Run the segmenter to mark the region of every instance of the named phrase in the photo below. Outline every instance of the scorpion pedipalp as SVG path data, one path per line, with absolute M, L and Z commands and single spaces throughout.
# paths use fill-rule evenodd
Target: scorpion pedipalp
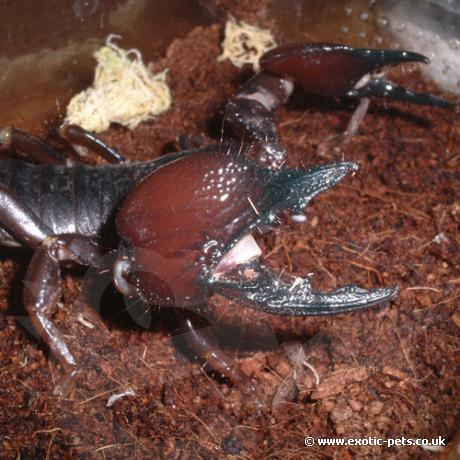
M 273 116 L 276 109 L 286 102 L 292 93 L 294 85 L 298 85 L 308 94 L 320 97 L 335 98 L 383 98 L 443 108 L 451 108 L 455 105 L 449 101 L 432 95 L 414 92 L 402 86 L 397 85 L 375 73 L 385 67 L 410 62 L 428 63 L 429 59 L 418 53 L 402 50 L 353 48 L 348 46 L 329 43 L 295 43 L 277 47 L 264 54 L 260 60 L 261 71 L 239 89 L 235 96 L 227 103 L 225 118 L 238 136 L 249 138 L 257 142 L 261 151 L 259 159 L 272 167 L 278 167 L 286 160 L 286 151 L 280 144 Z M 355 123 L 352 130 L 348 129 L 347 140 L 358 130 L 360 123 Z M 367 109 L 367 102 L 366 109 L 360 116 L 361 121 Z

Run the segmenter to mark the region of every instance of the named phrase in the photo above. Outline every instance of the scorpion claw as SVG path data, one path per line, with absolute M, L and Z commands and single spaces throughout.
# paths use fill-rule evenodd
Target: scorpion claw
M 300 211 L 319 193 L 335 185 L 348 173 L 357 169 L 357 163 L 344 161 L 319 166 L 306 171 L 285 169 L 273 175 L 263 200 L 259 200 L 257 217 L 250 220 L 230 248 L 211 273 L 205 282 L 211 291 L 254 308 L 273 314 L 301 316 L 337 314 L 353 310 L 368 308 L 393 298 L 397 293 L 397 288 L 393 287 L 368 290 L 351 285 L 326 293 L 314 291 L 309 278 L 296 278 L 292 284 L 285 283 L 275 274 L 267 270 L 257 259 L 262 253 L 250 233 L 254 229 L 271 222 L 281 210 Z
M 414 93 L 385 80 L 371 78 L 368 74 L 387 66 L 392 66 L 407 62 L 414 62 L 429 63 L 429 59 L 418 53 L 407 51 L 376 49 L 354 48 L 342 45 L 325 43 L 317 44 L 292 44 L 278 47 L 267 52 L 260 60 L 261 67 L 266 71 L 284 78 L 289 78 L 303 86 L 306 91 L 311 94 L 324 97 L 342 97 L 346 96 L 359 97 L 383 97 L 415 103 L 443 107 L 452 107 L 451 103 L 429 95 Z M 361 85 L 363 79 L 369 81 Z
M 242 302 L 255 309 L 273 314 L 298 316 L 334 315 L 356 310 L 369 308 L 390 300 L 396 296 L 398 291 L 398 287 L 380 288 L 369 290 L 353 285 L 349 285 L 329 292 L 319 292 L 312 290 L 310 278 L 296 278 L 293 284 L 288 284 L 280 280 L 278 276 L 270 272 L 263 266 L 254 261 L 238 268 L 237 277 L 212 280 L 212 290 L 234 301 Z
M 406 62 L 429 63 L 429 59 L 421 54 L 409 51 L 356 48 L 332 43 L 297 43 L 277 47 L 264 54 L 260 60 L 261 71 L 239 89 L 233 98 L 227 103 L 225 117 L 235 133 L 243 139 L 245 134 L 260 147 L 259 160 L 275 170 L 285 159 L 285 151 L 280 147 L 273 115 L 278 108 L 287 101 L 293 92 L 294 84 L 299 84 L 307 94 L 329 98 L 356 97 L 366 99 L 371 97 L 386 98 L 418 104 L 446 108 L 454 107 L 453 103 L 428 94 L 416 93 L 371 74 L 384 67 L 397 65 Z M 347 139 L 351 137 L 358 129 L 360 123 L 355 123 L 354 129 L 348 131 Z M 361 109 L 361 121 L 366 111 Z

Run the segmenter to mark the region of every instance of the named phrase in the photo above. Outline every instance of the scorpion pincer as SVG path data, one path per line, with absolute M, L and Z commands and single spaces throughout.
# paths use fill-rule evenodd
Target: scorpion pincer
M 294 83 L 301 83 L 309 93 L 329 97 L 382 97 L 449 108 L 450 103 L 432 96 L 415 93 L 384 80 L 365 75 L 383 66 L 409 61 L 427 62 L 425 56 L 405 51 L 355 49 L 335 44 L 298 44 L 282 46 L 268 52 L 261 60 L 262 71 L 245 84 L 227 104 L 226 118 L 237 135 L 243 133 L 261 146 L 260 162 L 250 160 L 240 148 L 227 144 L 169 154 L 152 161 L 131 163 L 91 134 L 76 126 L 65 126 L 59 131 L 70 143 L 91 148 L 113 164 L 94 166 L 76 163 L 69 165 L 63 155 L 41 141 L 15 128 L 1 128 L 0 139 L 3 145 L 27 155 L 41 166 L 15 160 L 3 160 L 0 165 L 0 239 L 5 244 L 27 246 L 34 251 L 25 279 L 24 304 L 36 329 L 71 378 L 80 367 L 68 344 L 52 320 L 59 297 L 60 263 L 69 261 L 103 270 L 106 253 L 118 245 L 118 255 L 112 268 L 114 284 L 125 295 L 139 297 L 149 305 L 183 307 L 182 324 L 189 333 L 190 347 L 215 370 L 237 383 L 244 381 L 225 352 L 215 349 L 215 341 L 208 328 L 203 332 L 197 329 L 196 316 L 187 312 L 204 312 L 210 296 L 216 292 L 244 305 L 278 315 L 324 315 L 344 313 L 370 307 L 392 299 L 397 293 L 397 287 L 385 287 L 368 290 L 351 285 L 327 293 L 314 291 L 308 278 L 299 278 L 291 286 L 269 271 L 260 260 L 261 250 L 252 236 L 253 231 L 268 227 L 282 210 L 300 213 L 317 194 L 335 185 L 359 166 L 351 161 L 342 161 L 304 169 L 278 168 L 286 153 L 279 144 L 273 117 L 274 110 L 290 96 Z

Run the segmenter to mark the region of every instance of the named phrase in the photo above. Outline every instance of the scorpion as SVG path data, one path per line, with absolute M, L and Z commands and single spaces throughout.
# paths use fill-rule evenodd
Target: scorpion
M 334 44 L 285 44 L 267 52 L 260 61 L 261 71 L 240 88 L 226 105 L 225 118 L 237 136 L 245 136 L 260 147 L 259 162 L 249 158 L 245 147 L 227 143 L 175 152 L 144 162 L 130 162 L 91 133 L 73 125 L 62 125 L 59 133 L 73 145 L 87 147 L 107 160 L 107 164 L 95 166 L 68 160 L 64 155 L 40 140 L 14 127 L 0 128 L 0 144 L 25 155 L 36 163 L 10 159 L 0 162 L 0 240 L 2 244 L 29 247 L 33 253 L 25 278 L 24 305 L 34 327 L 64 370 L 69 382 L 78 374 L 79 365 L 68 343 L 53 321 L 60 294 L 60 264 L 70 262 L 100 270 L 111 268 L 116 289 L 126 296 L 135 296 L 151 306 L 183 308 L 182 323 L 194 353 L 206 361 L 209 367 L 234 382 L 243 382 L 226 353 L 218 348 L 209 328 L 199 329 L 194 312 L 203 313 L 212 294 L 217 293 L 246 306 L 279 315 L 333 315 L 371 307 L 387 302 L 397 295 L 397 287 L 382 287 L 369 290 L 352 285 L 321 293 L 313 289 L 309 278 L 298 278 L 290 284 L 268 270 L 260 260 L 261 250 L 252 235 L 255 230 L 268 228 L 283 209 L 299 214 L 316 195 L 334 186 L 359 165 L 352 161 L 342 161 L 316 166 L 310 169 L 280 167 L 287 154 L 279 141 L 273 116 L 276 109 L 289 99 L 295 83 L 311 94 L 323 97 L 367 99 L 377 97 L 448 108 L 452 103 L 431 95 L 413 92 L 372 73 L 383 67 L 411 61 L 427 63 L 427 58 L 415 52 L 356 48 Z M 117 249 L 112 267 L 108 267 L 105 255 Z

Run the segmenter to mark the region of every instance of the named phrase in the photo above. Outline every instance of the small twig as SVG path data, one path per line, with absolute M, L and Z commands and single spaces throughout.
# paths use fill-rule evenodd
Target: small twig
M 350 260 L 346 260 L 346 262 L 357 267 L 373 273 L 375 274 L 379 282 L 379 283 L 383 284 L 383 277 L 380 272 L 376 269 L 370 266 L 358 263 L 358 262 Z
M 380 194 L 356 187 L 356 186 L 340 184 L 338 188 L 353 190 L 357 192 L 362 196 L 366 196 L 377 199 L 392 206 L 393 211 L 409 216 L 416 220 L 420 220 L 428 223 L 432 222 L 430 216 L 416 208 L 411 207 L 407 207 L 403 209 L 400 209 L 395 201 L 385 197 Z M 385 189 L 385 193 L 389 193 L 389 190 Z M 411 196 L 414 194 L 410 194 Z
M 433 304 L 425 308 L 419 309 L 414 310 L 414 312 L 419 312 L 427 310 L 440 305 L 446 304 L 459 298 L 460 298 L 460 294 L 456 296 L 452 297 Z
M 247 199 L 249 203 L 253 209 L 256 214 L 259 215 L 260 215 L 260 214 L 250 197 L 248 195 Z
M 441 289 L 435 288 L 428 286 L 412 286 L 414 287 L 409 287 L 404 290 L 409 291 L 425 290 L 432 291 L 437 293 L 441 293 L 443 292 Z
M 361 367 L 361 366 L 352 348 L 350 348 L 349 343 L 348 345 L 340 334 L 336 333 L 336 335 L 340 340 L 345 348 L 348 349 L 351 356 L 357 367 Z
M 55 428 L 43 430 L 38 430 L 34 432 L 33 431 L 32 438 L 33 438 L 38 434 L 54 433 L 58 431 L 62 431 L 62 429 L 58 427 Z
M 148 369 L 153 370 L 155 369 L 145 361 L 144 357 L 139 357 L 138 355 L 138 358 Z
M 55 431 L 52 435 L 50 440 L 48 446 L 46 454 L 45 460 L 48 460 L 50 457 L 51 450 L 54 439 L 57 433 Z
M 77 317 L 77 321 L 83 325 L 84 326 L 90 329 L 94 329 L 95 325 L 84 318 L 82 314 L 78 312 Z
M 418 379 L 415 368 L 412 363 L 410 359 L 408 351 L 403 342 L 403 341 L 396 324 L 393 318 L 390 317 L 390 319 L 393 324 L 393 328 L 396 335 L 400 344 L 401 349 L 404 357 L 412 372 L 413 376 L 416 381 L 418 381 Z
M 119 387 L 99 393 L 85 400 L 78 403 L 77 405 L 80 406 L 85 404 L 93 400 L 115 392 L 116 391 L 120 389 L 120 387 Z
M 113 448 L 117 448 L 134 445 L 137 443 L 126 443 L 124 444 L 111 444 L 103 446 L 94 450 L 93 453 L 99 452 L 102 451 Z
M 225 397 L 212 378 L 210 378 L 208 374 L 204 370 L 202 366 L 198 366 L 200 371 L 205 377 L 214 387 L 217 392 L 222 399 L 223 401 L 225 398 Z
M 355 254 L 359 257 L 371 263 L 374 263 L 374 261 L 370 258 L 364 255 L 368 252 L 371 245 L 370 242 L 363 251 L 360 252 L 350 248 L 345 245 L 342 245 L 342 249 L 346 252 L 349 252 Z

